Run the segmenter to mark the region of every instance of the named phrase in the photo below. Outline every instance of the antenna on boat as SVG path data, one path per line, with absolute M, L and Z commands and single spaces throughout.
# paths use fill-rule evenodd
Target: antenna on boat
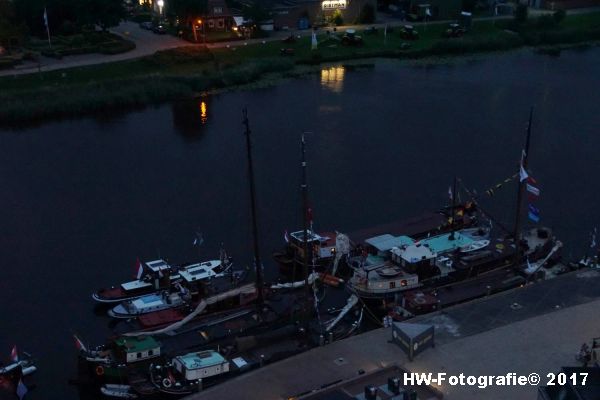
M 526 137 L 525 147 L 522 152 L 520 165 L 519 178 L 515 224 L 513 235 L 516 250 L 515 255 L 515 266 L 518 266 L 520 259 L 519 253 L 520 251 L 520 236 L 522 207 L 523 195 L 527 179 L 522 176 L 524 172 L 526 173 L 528 162 L 532 125 L 533 107 L 532 105 L 530 112 Z
M 260 258 L 258 240 L 258 232 L 256 210 L 255 188 L 253 164 L 252 160 L 251 141 L 250 137 L 251 133 L 249 125 L 249 121 L 247 115 L 247 107 L 242 110 L 243 116 L 243 123 L 245 127 L 245 131 L 247 151 L 248 168 L 250 188 L 252 219 L 252 227 L 254 252 L 256 275 L 257 301 L 259 307 L 264 303 L 263 295 L 263 287 L 262 264 Z

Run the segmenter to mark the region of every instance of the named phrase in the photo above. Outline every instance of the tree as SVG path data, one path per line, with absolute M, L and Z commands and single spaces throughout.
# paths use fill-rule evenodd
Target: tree
M 528 6 L 524 4 L 518 4 L 515 10 L 514 18 L 517 23 L 521 24 L 527 21 L 528 15 Z
M 264 5 L 259 1 L 254 1 L 250 7 L 245 7 L 243 11 L 243 15 L 244 19 L 249 20 L 258 25 L 263 21 L 271 19 L 271 10 Z
M 331 19 L 334 24 L 338 26 L 343 25 L 344 22 L 343 19 L 341 11 L 338 9 L 336 9 L 333 14 Z
M 85 25 L 98 25 L 103 31 L 107 31 L 110 28 L 118 25 L 122 19 L 126 17 L 127 14 L 123 0 L 82 0 L 83 5 L 87 5 L 86 10 L 81 10 L 79 14 L 83 17 L 85 15 Z
M 206 14 L 207 8 L 207 0 L 170 0 L 165 2 L 167 5 L 167 14 L 177 17 L 181 21 L 188 21 L 193 20 L 201 16 Z
M 372 4 L 365 4 L 362 8 L 359 17 L 359 22 L 362 23 L 366 24 L 375 22 L 375 10 Z
M 21 40 L 25 31 L 25 27 L 21 24 L 17 24 L 15 17 L 15 14 L 12 2 L 8 0 L 0 0 L 0 46 L 7 48 L 10 52 L 11 43 L 15 40 Z

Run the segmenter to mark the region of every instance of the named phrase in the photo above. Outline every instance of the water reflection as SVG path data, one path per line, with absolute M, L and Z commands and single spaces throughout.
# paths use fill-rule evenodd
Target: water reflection
M 334 66 L 336 67 L 323 68 L 321 71 L 321 86 L 325 87 L 336 93 L 342 92 L 343 88 L 343 84 L 345 72 L 345 68 L 342 66 Z
M 204 127 L 208 122 L 208 98 L 204 98 L 194 101 L 186 101 L 176 102 L 171 105 L 171 109 L 173 118 L 173 125 L 177 133 L 189 140 L 198 140 L 201 136 Z

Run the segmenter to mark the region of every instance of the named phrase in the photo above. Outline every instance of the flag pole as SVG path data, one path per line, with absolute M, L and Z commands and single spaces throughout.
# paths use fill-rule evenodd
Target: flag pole
M 50 49 L 51 48 L 52 48 L 51 38 L 50 36 L 49 25 L 48 21 L 47 12 L 46 8 L 44 8 L 44 16 L 43 14 L 44 22 L 46 27 L 48 39 Z
M 515 246 L 515 266 L 518 266 L 520 262 L 520 258 L 519 254 L 520 250 L 520 237 L 522 206 L 522 202 L 524 189 L 528 179 L 521 179 L 521 170 L 526 171 L 528 161 L 530 144 L 532 122 L 533 110 L 531 106 L 528 125 L 526 139 L 525 147 L 522 153 L 520 168 L 519 180 L 517 198 L 517 204 L 515 224 L 513 235 Z

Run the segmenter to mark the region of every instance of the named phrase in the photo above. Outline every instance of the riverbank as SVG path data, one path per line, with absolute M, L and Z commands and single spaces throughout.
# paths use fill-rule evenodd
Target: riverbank
M 420 25 L 418 29 L 420 38 L 410 42 L 401 38 L 400 29 L 359 32 L 363 40 L 363 46 L 343 46 L 337 35 L 323 33 L 318 36 L 318 50 L 312 50 L 309 37 L 298 37 L 293 43 L 271 42 L 248 44 L 241 42 L 220 48 L 209 48 L 198 46 L 184 47 L 158 52 L 153 55 L 133 60 L 19 76 L 0 78 L 0 123 L 15 123 L 53 117 L 82 115 L 99 111 L 157 103 L 177 99 L 195 97 L 204 92 L 236 87 L 257 81 L 272 73 L 282 76 L 293 76 L 308 66 L 341 61 L 381 57 L 403 59 L 420 59 L 434 57 L 445 57 L 495 51 L 503 51 L 529 46 L 546 49 L 560 46 L 595 42 L 600 39 L 600 12 L 587 14 L 568 16 L 560 23 L 552 23 L 548 18 L 531 20 L 527 24 L 516 25 L 511 20 L 477 21 L 464 37 L 448 39 L 442 36 L 447 26 L 440 24 Z M 281 55 L 281 48 L 290 49 L 290 55 Z

